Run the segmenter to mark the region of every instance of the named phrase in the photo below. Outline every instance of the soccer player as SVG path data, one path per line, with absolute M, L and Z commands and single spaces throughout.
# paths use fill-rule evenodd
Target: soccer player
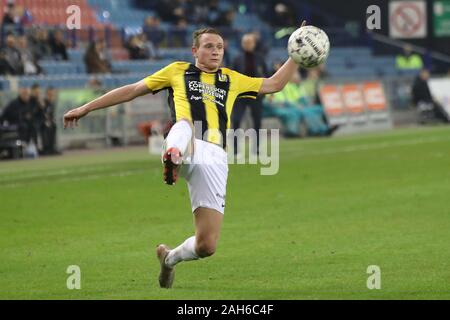
M 205 28 L 193 32 L 192 52 L 196 63 L 175 62 L 140 81 L 115 89 L 96 99 L 82 106 L 69 111 L 64 116 L 64 128 L 77 126 L 79 119 L 92 111 L 126 102 L 143 95 L 150 93 L 154 94 L 165 89 L 169 90 L 169 107 L 174 123 L 166 138 L 162 157 L 163 165 L 163 180 L 170 185 L 174 184 L 179 176 L 184 176 L 188 186 L 196 233 L 174 249 L 163 244 L 157 245 L 156 253 L 160 263 L 159 285 L 164 288 L 171 288 L 174 278 L 175 265 L 180 262 L 203 258 L 214 255 L 219 237 L 224 213 L 226 188 L 228 169 L 226 147 L 226 130 L 230 125 L 230 117 L 235 99 L 242 97 L 255 97 L 259 94 L 273 93 L 282 90 L 298 67 L 290 57 L 278 71 L 269 78 L 252 78 L 221 66 L 224 53 L 224 41 L 219 32 L 211 28 Z

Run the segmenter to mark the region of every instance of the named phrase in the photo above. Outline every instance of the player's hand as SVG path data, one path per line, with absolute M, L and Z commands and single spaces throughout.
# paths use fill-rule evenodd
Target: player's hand
M 87 114 L 88 114 L 88 112 L 85 107 L 81 107 L 70 110 L 66 113 L 63 118 L 64 124 L 64 129 L 67 128 L 72 128 L 76 126 L 78 126 L 78 120 Z
M 299 27 L 302 27 L 306 25 L 306 20 L 303 20 L 301 26 Z

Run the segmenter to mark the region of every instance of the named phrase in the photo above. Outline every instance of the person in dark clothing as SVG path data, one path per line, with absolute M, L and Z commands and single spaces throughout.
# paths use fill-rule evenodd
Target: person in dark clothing
M 256 42 L 256 38 L 254 34 L 248 33 L 242 37 L 241 45 L 243 50 L 234 60 L 233 65 L 233 69 L 245 75 L 253 77 L 265 77 L 268 73 L 264 59 L 259 54 L 255 52 Z M 251 112 L 254 128 L 257 132 L 257 138 L 256 153 L 259 154 L 259 136 L 258 132 L 261 127 L 262 111 L 262 97 L 258 95 L 257 99 L 243 98 L 236 100 L 232 115 L 231 117 L 233 128 L 236 129 L 240 128 L 242 119 L 248 106 Z M 235 137 L 234 146 L 235 146 L 234 151 L 237 155 L 237 140 Z
M 424 68 L 416 78 L 413 84 L 412 93 L 412 95 L 413 101 L 416 106 L 421 102 L 432 103 L 433 101 L 430 90 L 429 91 L 428 80 L 430 75 L 428 70 Z
M 28 143 L 28 142 L 32 141 L 36 143 L 37 140 L 33 124 L 32 123 L 33 115 L 31 111 L 29 103 L 30 95 L 28 88 L 23 87 L 19 89 L 19 96 L 15 99 L 10 102 L 4 109 L 0 117 L 0 123 L 5 124 L 5 123 L 10 126 L 16 126 L 20 134 L 20 139 Z
M 26 36 L 22 36 L 18 37 L 17 42 L 17 48 L 19 51 L 21 56 L 21 60 L 24 68 L 24 74 L 28 75 L 33 74 L 40 74 L 42 73 L 42 69 L 38 62 L 36 58 L 31 51 L 28 45 L 28 41 Z
M 42 121 L 40 129 L 42 140 L 43 147 L 42 154 L 49 155 L 59 154 L 56 147 L 56 130 L 57 128 L 55 120 L 55 114 L 57 94 L 56 89 L 52 87 L 48 87 L 46 91 L 46 98 L 45 96 L 42 112 Z
M 159 50 L 158 49 L 165 38 L 165 33 L 163 29 L 161 28 L 160 23 L 161 23 L 159 18 L 154 16 L 150 16 L 145 19 L 145 20 L 143 28 L 143 32 L 146 36 L 147 40 L 151 42 L 155 48 L 155 50 Z
M 187 28 L 188 24 L 186 19 L 179 19 L 176 25 L 172 28 L 170 33 L 169 34 L 169 46 L 174 47 L 184 47 L 188 45 L 187 36 Z
M 159 0 L 154 2 L 157 9 L 158 14 L 162 20 L 168 22 L 172 24 L 177 24 L 178 20 L 189 15 L 185 12 L 183 4 L 178 0 Z
M 50 47 L 49 40 L 49 35 L 47 30 L 42 28 L 37 27 L 32 30 L 32 32 L 29 36 L 29 46 L 32 53 L 34 57 L 38 60 L 52 56 L 52 51 Z
M 422 69 L 420 73 L 416 78 L 413 84 L 412 91 L 412 99 L 414 104 L 418 109 L 420 115 L 422 116 L 431 111 L 436 118 L 441 120 L 445 122 L 450 122 L 450 116 L 438 102 L 434 100 L 432 96 L 429 88 L 428 81 L 430 74 L 427 69 Z M 423 119 L 420 120 L 423 122 Z
M 223 65 L 225 67 L 231 67 L 232 63 L 231 58 L 229 51 L 229 41 L 225 39 L 224 40 L 224 48 Z
M 14 26 L 16 23 L 14 15 L 14 3 L 10 3 L 12 2 L 8 3 L 7 9 L 3 17 L 2 22 L 2 27 L 10 26 Z
M 52 55 L 55 59 L 62 60 L 68 60 L 67 47 L 64 39 L 64 35 L 62 31 L 60 30 L 56 30 L 58 31 L 55 31 L 49 42 L 52 54 Z
M 104 53 L 103 50 L 105 46 L 101 40 L 97 42 L 92 42 L 89 46 L 84 57 L 85 62 L 87 71 L 89 74 L 96 73 L 107 73 L 111 72 L 111 66 Z
M 256 52 L 265 59 L 266 59 L 267 55 L 268 55 L 269 49 L 266 44 L 263 40 L 261 34 L 262 33 L 258 30 L 255 30 L 251 33 L 254 35 L 256 42 L 255 48 L 255 52 Z
M 150 57 L 150 53 L 144 41 L 141 41 L 140 37 L 137 35 L 133 35 L 129 40 L 126 46 L 127 49 L 129 54 L 129 58 L 132 60 L 142 60 L 149 59 Z M 145 34 L 141 34 L 144 36 L 145 38 Z
M 29 123 L 31 134 L 32 132 L 32 139 L 35 143 L 38 147 L 38 134 L 40 131 L 40 127 L 43 121 L 42 115 L 43 107 L 44 109 L 43 102 L 40 96 L 41 93 L 39 84 L 36 83 L 32 85 L 30 92 L 30 98 L 28 104 L 28 108 L 32 115 L 31 123 Z
M 6 47 L 2 49 L 2 55 L 13 72 L 12 75 L 24 75 L 24 67 L 22 61 L 21 54 L 17 47 L 17 42 L 15 36 L 11 34 L 6 37 Z
M 13 67 L 12 67 L 7 59 L 4 51 L 0 51 L 0 75 L 13 75 L 15 71 Z
M 28 88 L 20 88 L 19 92 L 19 96 L 15 99 L 9 102 L 2 111 L 0 118 L 0 123 L 10 125 L 19 125 L 23 120 L 23 112 L 26 108 L 29 100 L 29 93 Z

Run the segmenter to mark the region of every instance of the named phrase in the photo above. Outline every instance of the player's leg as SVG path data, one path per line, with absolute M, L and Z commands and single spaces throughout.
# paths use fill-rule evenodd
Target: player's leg
M 173 284 L 175 272 L 175 265 L 183 261 L 189 261 L 209 257 L 215 253 L 220 234 L 223 217 L 222 213 L 213 209 L 199 207 L 194 212 L 194 217 L 196 230 L 195 235 L 187 239 L 177 247 L 172 250 L 165 245 L 162 244 L 158 246 L 157 253 L 161 266 L 161 271 L 159 277 L 160 286 L 164 288 L 170 288 Z
M 188 172 L 185 176 L 188 186 L 193 213 L 196 231 L 195 235 L 187 239 L 180 245 L 172 250 L 164 245 L 158 246 L 157 253 L 161 265 L 160 282 L 160 287 L 170 288 L 174 278 L 174 268 L 176 264 L 182 261 L 189 261 L 210 256 L 215 252 L 220 233 L 225 205 L 226 191 L 226 185 L 228 173 L 227 156 L 226 152 L 218 146 L 196 139 L 195 144 L 196 151 L 192 163 L 190 163 Z M 205 163 L 204 160 L 213 161 L 213 163 Z
M 184 158 L 192 153 L 193 149 L 194 132 L 194 128 L 191 122 L 186 119 L 181 119 L 172 126 L 166 138 L 164 153 L 162 159 L 164 166 L 163 177 L 165 182 L 170 185 L 174 184 L 177 179 L 177 170 L 183 159 Z
M 220 233 L 223 218 L 223 214 L 213 209 L 198 207 L 194 213 L 194 221 L 196 230 L 195 235 L 187 239 L 180 245 L 169 252 L 165 260 L 166 266 L 173 267 L 181 261 L 189 261 L 210 256 L 215 253 Z
M 212 255 L 215 253 L 220 234 L 223 218 L 223 214 L 217 210 L 206 208 L 200 208 L 195 209 L 194 219 L 195 219 L 196 234 L 195 251 L 200 258 L 204 258 Z

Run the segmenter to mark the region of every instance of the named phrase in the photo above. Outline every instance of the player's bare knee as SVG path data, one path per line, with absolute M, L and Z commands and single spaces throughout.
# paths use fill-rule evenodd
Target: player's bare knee
M 203 258 L 211 256 L 215 253 L 216 249 L 216 243 L 211 241 L 201 241 L 197 243 L 196 248 L 196 252 L 199 257 Z

